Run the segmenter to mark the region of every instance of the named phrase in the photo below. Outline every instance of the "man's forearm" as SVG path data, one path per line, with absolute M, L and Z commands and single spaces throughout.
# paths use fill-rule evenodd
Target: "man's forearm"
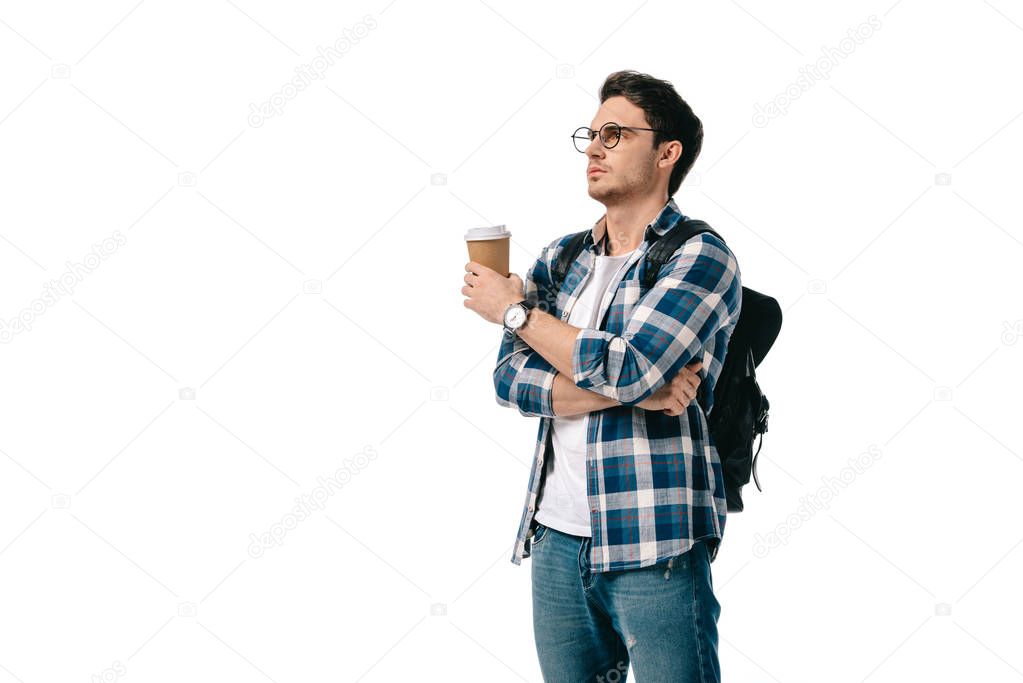
M 553 384 L 551 397 L 552 407 L 555 416 L 566 416 L 582 414 L 620 405 L 618 401 L 589 390 L 578 387 L 573 380 L 572 356 L 575 339 L 580 330 L 537 308 L 530 310 L 527 322 L 518 332 L 520 338 L 557 370 Z
M 560 372 L 555 376 L 552 392 L 552 407 L 556 416 L 561 417 L 582 414 L 621 405 L 618 401 L 601 395 L 589 390 L 579 388 L 567 377 Z
M 527 322 L 518 332 L 518 336 L 562 374 L 574 385 L 573 352 L 575 341 L 581 329 L 568 324 L 538 308 L 533 308 L 528 315 Z

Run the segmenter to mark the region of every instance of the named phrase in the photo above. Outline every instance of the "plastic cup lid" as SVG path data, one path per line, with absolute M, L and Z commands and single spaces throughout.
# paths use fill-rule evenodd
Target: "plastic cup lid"
M 505 225 L 497 225 L 493 226 L 483 227 L 470 229 L 465 235 L 465 240 L 469 241 L 497 239 L 511 236 L 511 232 L 507 230 Z

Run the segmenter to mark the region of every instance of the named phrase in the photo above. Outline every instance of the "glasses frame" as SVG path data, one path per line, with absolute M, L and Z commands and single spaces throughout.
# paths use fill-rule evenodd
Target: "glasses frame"
M 585 125 L 575 130 L 571 137 L 572 138 L 575 149 L 581 153 L 586 153 L 585 149 L 580 150 L 575 140 L 581 139 L 585 139 L 587 148 L 593 140 L 595 136 L 599 136 L 602 146 L 607 149 L 612 149 L 620 143 L 622 138 L 620 131 L 641 131 L 666 132 L 659 129 L 646 128 L 630 126 L 623 126 L 615 122 L 606 122 L 596 132 Z M 619 130 L 618 140 L 613 145 L 608 145 L 605 139 L 604 130 L 610 126 L 613 126 Z M 580 131 L 586 132 L 580 136 Z

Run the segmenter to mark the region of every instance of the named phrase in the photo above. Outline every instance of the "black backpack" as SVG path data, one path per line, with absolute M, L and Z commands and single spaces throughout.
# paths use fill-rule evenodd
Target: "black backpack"
M 762 443 L 763 433 L 767 431 L 769 403 L 756 381 L 755 370 L 772 346 L 780 330 L 782 319 L 781 309 L 774 298 L 743 286 L 740 316 L 729 342 L 722 370 L 715 386 L 713 407 L 708 418 L 708 425 L 723 467 L 728 512 L 739 512 L 743 510 L 741 490 L 752 474 L 758 490 L 762 491 L 756 471 L 756 462 Z M 645 255 L 641 294 L 650 290 L 656 283 L 661 268 L 684 242 L 702 232 L 709 232 L 725 242 L 705 221 L 689 219 L 679 223 L 651 244 Z M 549 300 L 545 302 L 545 310 L 554 310 L 553 306 L 571 265 L 582 251 L 585 238 L 591 229 L 574 233 L 555 261 Z M 701 382 L 696 401 L 705 406 L 705 385 Z M 753 453 L 753 443 L 757 435 L 761 437 L 757 449 Z

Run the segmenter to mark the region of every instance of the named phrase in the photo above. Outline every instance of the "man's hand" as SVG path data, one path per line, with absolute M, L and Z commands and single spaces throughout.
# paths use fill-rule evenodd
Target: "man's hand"
M 701 380 L 697 372 L 702 365 L 702 361 L 694 361 L 682 368 L 677 376 L 643 401 L 635 405 L 646 410 L 659 410 L 670 416 L 676 416 L 685 411 L 691 400 L 695 397 Z
M 487 266 L 470 260 L 465 266 L 466 273 L 462 280 L 467 284 L 461 288 L 461 293 L 469 298 L 463 301 L 464 306 L 474 311 L 489 322 L 501 325 L 504 323 L 503 317 L 508 305 L 524 300 L 524 283 L 518 275 L 512 272 L 507 278 Z

